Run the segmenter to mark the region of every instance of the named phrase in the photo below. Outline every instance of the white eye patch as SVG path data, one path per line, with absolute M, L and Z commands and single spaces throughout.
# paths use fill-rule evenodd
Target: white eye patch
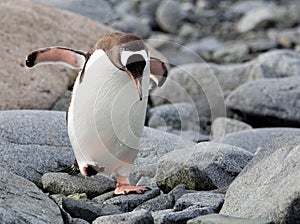
M 121 52 L 121 62 L 124 67 L 126 67 L 127 61 L 129 57 L 135 54 L 138 54 L 142 56 L 146 62 L 149 61 L 149 57 L 147 52 L 146 50 L 134 51 L 125 51 L 125 50 Z

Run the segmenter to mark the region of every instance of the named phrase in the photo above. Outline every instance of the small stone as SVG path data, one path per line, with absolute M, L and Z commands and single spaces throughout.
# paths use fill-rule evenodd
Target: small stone
M 78 218 L 74 218 L 72 219 L 71 220 L 70 224 L 88 224 L 90 223 L 82 219 Z
M 187 224 L 242 224 L 276 224 L 273 222 L 268 222 L 256 219 L 239 218 L 221 215 L 219 214 L 207 214 L 209 215 L 200 216 L 194 219 L 188 221 Z
M 118 196 L 108 199 L 103 202 L 104 205 L 115 205 L 119 206 L 122 210 L 124 212 L 129 212 L 131 211 L 139 205 L 146 201 L 150 200 L 150 199 L 154 198 L 160 194 L 160 190 L 158 188 L 154 188 L 152 189 L 147 191 L 142 194 L 136 194 L 122 195 Z
M 61 194 L 66 195 L 78 193 L 87 193 L 88 198 L 92 198 L 96 196 L 111 190 L 115 189 L 115 181 L 114 181 L 106 176 L 98 174 L 95 178 L 91 177 L 86 178 L 86 177 L 80 175 L 74 176 L 64 173 L 46 173 L 42 178 L 43 188 L 48 191 L 55 194 Z
M 215 212 L 218 213 L 221 208 L 224 202 L 224 195 L 222 194 L 207 192 L 199 192 L 195 193 L 191 193 L 185 194 L 175 202 L 174 211 L 181 211 L 188 208 L 201 208 L 205 207 L 210 208 Z
M 180 184 L 178 185 L 169 192 L 168 194 L 172 196 L 175 202 L 184 195 L 190 193 L 194 193 L 198 191 L 193 190 L 189 190 L 187 189 L 185 184 Z
M 181 149 L 170 152 L 161 158 L 158 165 L 156 176 L 157 184 L 162 191 L 168 192 L 181 183 L 186 185 L 188 189 L 199 190 L 209 190 L 228 186 L 253 157 L 253 154 L 243 149 L 228 145 L 217 143 L 206 143 L 202 142 L 190 148 Z
M 268 220 L 278 223 L 297 223 L 300 219 L 300 168 L 300 136 L 293 136 L 289 137 L 283 137 L 275 139 L 271 142 L 263 147 L 259 152 L 228 188 L 225 199 L 225 202 L 221 210 L 220 214 L 244 218 Z
M 249 125 L 241 121 L 236 120 L 224 117 L 219 117 L 213 121 L 211 128 L 211 133 L 212 131 L 213 138 L 221 138 L 225 135 L 229 134 L 230 133 L 247 130 L 249 130 L 253 128 Z
M 241 62 L 246 60 L 247 59 L 248 59 L 249 48 L 247 44 L 243 43 L 227 43 L 229 44 L 225 44 L 221 47 L 216 50 L 213 54 L 213 59 L 218 62 L 223 62 L 227 63 L 232 62 Z
M 142 209 L 142 210 L 135 211 L 126 213 L 124 214 L 120 214 L 105 216 L 100 217 L 96 219 L 93 223 L 94 224 L 106 224 L 125 223 L 137 224 L 141 223 L 148 224 L 152 224 L 153 222 L 153 218 L 150 212 Z
M 278 46 L 278 43 L 276 41 L 268 40 L 260 39 L 262 40 L 258 40 L 252 41 L 248 43 L 250 52 L 253 53 L 264 52 L 269 50 L 274 49 Z
M 240 20 L 237 25 L 237 30 L 242 33 L 244 33 L 253 30 L 263 28 L 265 28 L 275 23 L 276 20 L 273 9 L 269 7 L 261 7 L 259 8 L 255 8 L 247 12 Z

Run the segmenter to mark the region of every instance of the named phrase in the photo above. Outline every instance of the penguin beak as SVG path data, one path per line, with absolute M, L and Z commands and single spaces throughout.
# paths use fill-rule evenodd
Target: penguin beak
M 131 72 L 127 70 L 127 72 L 131 80 L 132 81 L 136 91 L 139 97 L 140 101 L 142 101 L 142 96 L 143 98 L 142 91 L 142 77 L 137 78 L 135 79 Z

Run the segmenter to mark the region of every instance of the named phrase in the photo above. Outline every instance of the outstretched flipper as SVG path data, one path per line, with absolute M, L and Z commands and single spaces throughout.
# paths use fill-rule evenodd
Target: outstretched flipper
M 163 85 L 167 77 L 168 73 L 167 67 L 165 63 L 159 59 L 151 57 L 150 60 L 150 78 L 152 82 L 150 83 L 152 84 L 151 88 L 153 88 L 157 86 L 160 87 Z
M 50 47 L 46 48 L 40 49 L 34 51 L 27 56 L 26 62 L 26 66 L 28 67 L 32 67 L 36 65 L 43 64 L 61 64 L 73 69 L 82 69 L 84 66 L 86 59 L 86 53 L 81 51 L 67 48 L 63 47 Z

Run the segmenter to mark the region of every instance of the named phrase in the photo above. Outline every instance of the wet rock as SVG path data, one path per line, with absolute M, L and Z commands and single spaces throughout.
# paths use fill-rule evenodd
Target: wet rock
M 181 183 L 186 185 L 188 189 L 201 190 L 209 190 L 228 186 L 253 157 L 252 153 L 240 148 L 233 146 L 217 143 L 200 143 L 192 147 L 173 151 L 167 154 L 160 159 L 157 170 L 156 175 L 157 184 L 163 192 L 168 192 L 176 186 Z
M 55 194 L 60 194 L 67 195 L 77 193 L 86 193 L 89 198 L 91 198 L 109 191 L 113 190 L 115 187 L 115 181 L 101 174 L 94 177 L 89 177 L 87 178 L 81 175 L 74 176 L 64 173 L 47 173 L 43 175 L 42 180 L 43 184 L 43 188 L 48 191 Z
M 176 149 L 184 148 L 188 146 L 194 145 L 196 143 L 182 139 L 178 136 L 150 128 L 146 127 L 145 126 L 143 135 L 141 141 L 140 150 L 132 168 L 131 176 L 132 182 L 137 182 L 140 178 L 144 176 L 149 177 L 154 177 L 157 168 L 158 160 L 165 154 Z
M 163 194 L 156 197 L 145 202 L 138 206 L 133 210 L 136 210 L 145 209 L 149 211 L 157 211 L 162 210 L 169 209 L 173 208 L 174 204 L 174 199 L 171 195 L 167 194 Z
M 126 213 L 124 214 L 120 214 L 107 216 L 103 216 L 96 219 L 93 223 L 94 224 L 106 224 L 125 223 L 129 223 L 136 224 L 140 223 L 151 224 L 153 223 L 153 218 L 150 212 L 146 210 L 143 209 L 141 210 Z
M 157 8 L 156 15 L 156 20 L 159 26 L 163 31 L 171 33 L 176 33 L 185 16 L 182 10 L 181 9 L 179 4 L 173 1 L 167 0 L 163 0 L 165 1 L 161 1 Z
M 222 138 L 216 138 L 212 140 L 216 142 L 221 142 L 225 144 L 233 145 L 239 147 L 240 147 L 253 153 L 259 152 L 257 151 L 261 149 L 261 147 L 265 145 L 274 139 L 280 137 L 296 136 L 300 136 L 300 129 L 294 128 L 255 128 L 257 129 L 248 130 L 232 133 L 226 135 Z
M 255 80 L 242 85 L 234 91 L 227 97 L 226 102 L 227 107 L 233 112 L 243 116 L 247 123 L 255 127 L 270 126 L 287 126 L 300 127 L 299 99 L 300 89 L 300 76 L 296 77 L 290 77 L 278 79 L 267 79 Z
M 238 218 L 234 217 L 226 216 L 218 214 L 207 214 L 209 215 L 200 216 L 194 219 L 188 221 L 187 224 L 230 224 L 242 224 L 240 223 L 247 224 L 274 224 L 274 222 L 262 221 L 263 220 L 253 219 Z
M 44 173 L 61 170 L 73 163 L 74 159 L 73 153 L 69 141 L 66 128 L 65 117 L 65 113 L 60 112 L 42 111 L 0 111 L 0 127 L 1 131 L 0 138 L 0 154 L 2 159 L 0 163 L 1 167 L 29 180 L 40 186 L 42 185 L 41 178 Z
M 220 214 L 244 218 L 271 220 L 277 223 L 297 223 L 300 218 L 300 190 L 299 185 L 300 175 L 299 171 L 300 157 L 299 145 L 300 147 L 300 136 L 295 137 L 284 137 L 275 139 L 264 147 L 241 173 L 229 187 L 226 196 L 225 201 Z
M 248 32 L 249 31 L 267 27 L 270 26 L 275 23 L 276 19 L 274 13 L 274 12 L 271 7 L 262 7 L 258 8 L 255 8 L 247 12 L 240 20 L 237 25 L 237 30 L 242 33 Z
M 242 131 L 251 129 L 253 128 L 249 125 L 241 121 L 236 120 L 224 117 L 220 117 L 216 119 L 215 119 L 212 124 L 211 129 L 212 134 L 212 138 L 221 138 L 225 135 L 229 134 L 230 133 Z
M 2 223 L 47 223 L 51 222 L 58 223 L 64 223 L 58 206 L 50 199 L 39 189 L 31 182 L 12 173 L 10 173 L 1 169 L 0 172 L 0 192 L 1 196 L 0 201 L 0 217 Z
M 118 196 L 108 199 L 103 202 L 104 205 L 115 205 L 120 207 L 123 212 L 129 212 L 131 211 L 139 205 L 148 200 L 154 198 L 160 194 L 160 190 L 158 188 L 154 188 L 142 194 L 136 194 L 122 195 Z
M 181 211 L 188 208 L 190 209 L 201 208 L 207 207 L 205 208 L 210 208 L 215 212 L 219 212 L 219 211 L 222 206 L 224 202 L 224 195 L 222 194 L 207 192 L 198 192 L 196 193 L 191 193 L 185 194 L 180 198 L 176 201 L 174 208 L 175 211 Z

